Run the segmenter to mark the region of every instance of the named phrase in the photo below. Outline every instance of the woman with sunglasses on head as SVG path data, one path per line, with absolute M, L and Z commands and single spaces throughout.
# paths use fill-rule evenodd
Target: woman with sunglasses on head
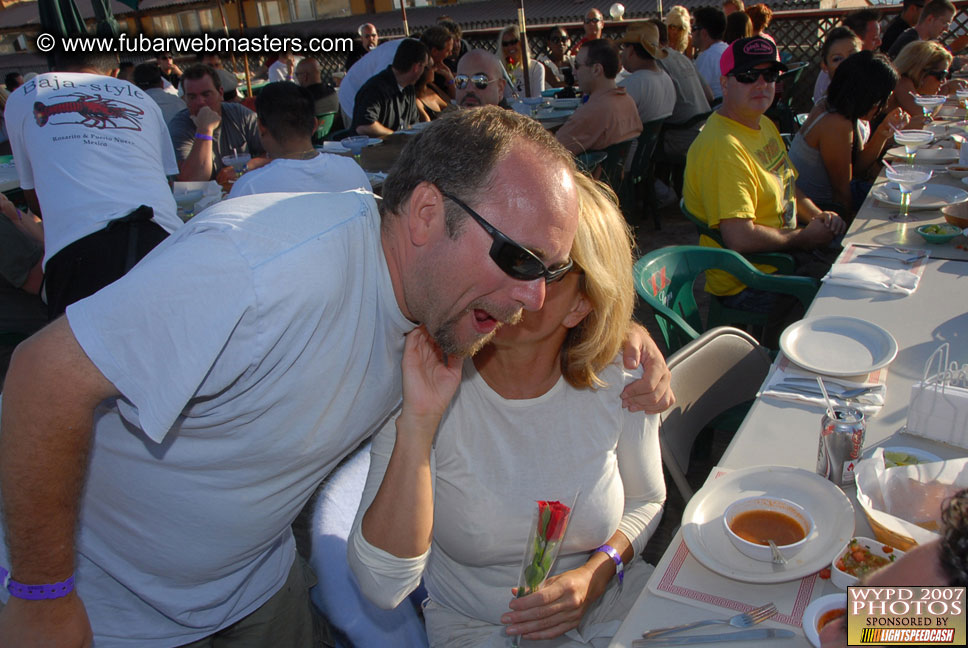
M 893 62 L 900 77 L 890 101 L 887 107 L 889 111 L 899 107 L 911 115 L 910 128 L 923 128 L 925 121 L 922 108 L 915 103 L 914 95 L 943 95 L 954 94 L 956 90 L 966 87 L 963 80 L 951 80 L 949 70 L 953 58 L 951 53 L 936 41 L 915 41 L 904 47 Z
M 558 88 L 574 85 L 573 67 L 574 57 L 567 52 L 570 41 L 566 31 L 560 26 L 555 26 L 550 30 L 548 38 L 548 51 L 539 55 L 537 60 L 544 65 L 546 86 Z
M 507 635 L 523 635 L 523 646 L 605 646 L 643 587 L 652 569 L 638 557 L 658 523 L 665 496 L 656 415 L 630 414 L 617 407 L 618 393 L 635 377 L 615 361 L 634 303 L 630 234 L 611 191 L 582 175 L 577 179 L 582 210 L 572 252 L 573 268 L 548 287 L 543 309 L 525 313 L 520 323 L 500 329 L 491 343 L 471 359 L 443 364 L 422 328 L 408 338 L 403 362 L 404 398 L 401 414 L 374 438 L 367 484 L 349 543 L 349 560 L 364 593 L 381 606 L 394 607 L 423 580 L 429 594 L 423 610 L 431 646 L 507 646 Z M 578 495 L 553 575 L 538 593 L 513 599 L 537 499 L 569 501 Z
M 877 170 L 876 163 L 892 136 L 891 126 L 901 128 L 906 124 L 902 113 L 884 120 L 868 140 L 869 127 L 865 133 L 859 126 L 862 121 L 869 121 L 883 109 L 896 85 L 898 76 L 890 61 L 884 54 L 865 51 L 851 55 L 839 65 L 824 100 L 809 116 L 790 146 L 789 156 L 798 173 L 797 187 L 820 208 L 834 210 L 843 217 L 855 214 L 870 187 L 866 180 L 869 170 Z M 862 178 L 862 183 L 853 185 L 854 178 Z
M 497 52 L 511 81 L 505 89 L 505 99 L 509 101 L 515 98 L 534 97 L 539 97 L 545 88 L 545 66 L 534 59 L 528 48 L 528 71 L 530 82 L 530 93 L 526 94 L 523 67 L 522 47 L 527 48 L 527 42 L 522 40 L 519 29 L 517 25 L 509 25 L 502 29 L 497 38 Z

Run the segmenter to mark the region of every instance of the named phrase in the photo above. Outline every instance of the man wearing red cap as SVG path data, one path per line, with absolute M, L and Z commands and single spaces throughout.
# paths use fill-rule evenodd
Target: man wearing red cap
M 777 76 L 787 68 L 779 60 L 775 43 L 760 37 L 736 40 L 722 55 L 720 63 L 723 104 L 710 118 L 688 152 L 684 188 L 685 207 L 715 230 L 719 228 L 725 247 L 741 253 L 769 252 L 787 250 L 813 250 L 826 247 L 847 227 L 834 212 L 822 211 L 795 188 L 796 171 L 788 158 L 784 144 L 775 126 L 764 114 L 773 101 Z M 775 294 L 749 289 L 732 276 L 720 271 L 707 271 L 706 290 L 720 298 L 726 307 L 765 312 L 773 310 Z M 700 245 L 720 247 L 712 238 L 701 236 Z

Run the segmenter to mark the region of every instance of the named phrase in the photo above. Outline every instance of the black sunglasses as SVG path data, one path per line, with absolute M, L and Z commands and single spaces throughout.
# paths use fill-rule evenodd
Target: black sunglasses
M 569 260 L 549 269 L 537 255 L 508 237 L 459 199 L 451 194 L 441 191 L 442 195 L 456 204 L 475 220 L 493 239 L 489 252 L 490 257 L 501 270 L 513 278 L 524 281 L 532 281 L 543 277 L 546 283 L 552 283 L 561 280 L 573 268 L 573 261 Z
M 930 76 L 942 82 L 949 80 L 952 76 L 951 72 L 947 70 L 933 70 L 925 72 L 925 76 Z
M 770 69 L 753 69 L 748 71 L 732 73 L 728 76 L 731 76 L 741 83 L 746 84 L 753 84 L 761 75 L 766 83 L 775 83 L 778 79 L 781 73 L 778 69 L 768 68 Z
M 604 18 L 589 18 L 584 21 L 586 25 L 587 24 L 593 23 L 604 22 Z
M 479 73 L 472 76 L 469 76 L 465 74 L 457 74 L 454 78 L 456 88 L 462 90 L 466 88 L 469 82 L 474 84 L 475 87 L 481 90 L 486 89 L 489 85 L 498 79 L 489 79 L 484 73 Z
M 563 43 L 567 41 L 567 37 L 557 36 L 554 36 L 550 37 L 549 41 L 553 43 Z
M 514 39 L 512 40 L 502 40 L 502 46 L 507 47 L 517 45 L 520 41 L 520 39 Z

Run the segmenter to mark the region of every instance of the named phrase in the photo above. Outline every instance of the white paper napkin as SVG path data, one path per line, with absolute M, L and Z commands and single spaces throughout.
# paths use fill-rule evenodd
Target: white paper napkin
M 877 370 L 868 375 L 867 379 L 859 382 L 838 378 L 823 376 L 825 385 L 845 389 L 865 387 L 875 387 L 873 391 L 848 401 L 831 396 L 831 401 L 838 406 L 850 406 L 858 408 L 869 418 L 873 417 L 884 407 L 886 396 L 886 378 L 887 372 L 886 368 Z M 791 378 L 808 378 L 814 381 L 809 387 L 816 387 L 817 374 L 801 369 L 784 357 L 778 362 L 757 396 L 768 396 L 781 399 L 815 404 L 824 409 L 826 405 L 822 396 L 796 392 L 792 390 L 786 390 L 780 385 Z
M 891 269 L 870 264 L 853 262 L 851 263 L 836 263 L 822 280 L 827 283 L 848 286 L 870 290 L 908 295 L 912 294 L 917 288 L 920 278 L 917 274 L 908 270 L 900 269 Z

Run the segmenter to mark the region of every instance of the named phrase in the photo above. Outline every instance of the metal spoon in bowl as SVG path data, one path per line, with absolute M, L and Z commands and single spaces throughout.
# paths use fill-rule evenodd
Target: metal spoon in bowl
M 772 562 L 775 564 L 783 565 L 787 563 L 787 561 L 780 552 L 776 544 L 772 539 L 767 539 L 772 552 Z

